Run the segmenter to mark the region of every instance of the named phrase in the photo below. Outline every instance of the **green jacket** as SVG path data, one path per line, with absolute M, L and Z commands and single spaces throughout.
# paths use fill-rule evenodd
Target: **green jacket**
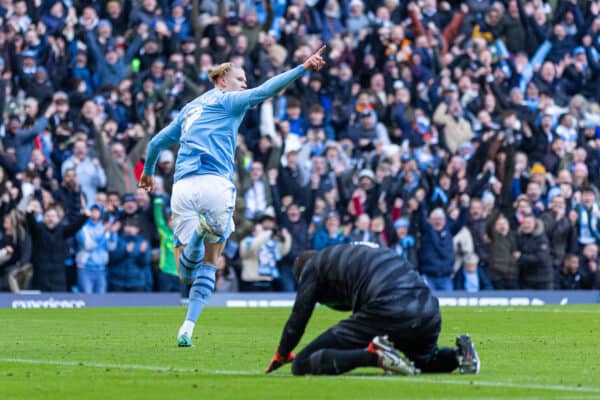
M 159 267 L 162 272 L 168 274 L 178 276 L 174 256 L 174 235 L 172 230 L 166 222 L 164 217 L 163 210 L 164 201 L 162 197 L 156 197 L 153 201 L 153 213 L 154 219 L 160 238 L 160 254 Z

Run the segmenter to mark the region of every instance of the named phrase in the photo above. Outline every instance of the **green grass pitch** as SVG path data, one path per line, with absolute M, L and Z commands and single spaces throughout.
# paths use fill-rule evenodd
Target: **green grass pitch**
M 195 347 L 179 349 L 175 345 L 175 335 L 186 310 L 182 308 L 141 308 L 58 310 L 0 310 L 0 399 L 207 399 L 473 399 L 519 398 L 525 399 L 600 399 L 600 306 L 546 306 L 515 308 L 444 308 L 441 344 L 450 345 L 457 334 L 467 332 L 473 336 L 482 362 L 481 375 L 462 376 L 458 374 L 383 377 L 379 369 L 363 369 L 341 377 L 292 377 L 288 365 L 268 377 L 263 372 L 277 344 L 290 309 L 232 309 L 208 308 L 202 316 L 194 336 Z M 314 314 L 301 345 L 346 315 L 320 307 Z

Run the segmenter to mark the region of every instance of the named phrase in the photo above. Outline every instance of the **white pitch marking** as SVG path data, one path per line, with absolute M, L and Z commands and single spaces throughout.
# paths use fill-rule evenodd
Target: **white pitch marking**
M 525 384 L 509 382 L 481 381 L 475 378 L 468 381 L 464 380 L 456 380 L 427 378 L 423 376 L 411 377 L 363 376 L 359 375 L 343 375 L 334 377 L 328 376 L 319 377 L 319 379 L 371 380 L 397 380 L 401 382 L 420 382 L 424 383 L 489 387 L 514 388 L 538 390 L 567 392 L 600 393 L 600 388 L 577 386 L 533 384 Z M 31 359 L 15 358 L 0 358 L 0 362 L 23 364 L 52 365 L 61 366 L 76 366 L 98 368 L 107 368 L 129 370 L 140 370 L 162 372 L 201 373 L 215 375 L 234 375 L 257 376 L 266 376 L 262 371 L 234 370 L 215 370 L 203 368 L 186 368 L 131 364 L 118 364 L 97 362 L 54 360 Z M 289 373 L 275 373 L 272 377 L 288 377 L 293 376 Z

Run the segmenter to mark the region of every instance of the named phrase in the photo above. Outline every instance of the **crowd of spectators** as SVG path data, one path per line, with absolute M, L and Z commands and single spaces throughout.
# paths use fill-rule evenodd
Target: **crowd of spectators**
M 157 190 L 150 194 L 136 188 L 147 143 L 187 102 L 209 89 L 208 70 L 228 59 L 245 70 L 249 88 L 301 62 L 326 42 L 326 68 L 306 75 L 277 96 L 248 112 L 238 134 L 236 228 L 218 265 L 217 291 L 294 291 L 293 260 L 303 250 L 354 241 L 370 241 L 390 248 L 413 264 L 435 290 L 534 289 L 600 289 L 600 1 L 555 0 L 379 1 L 345 0 L 0 0 L 0 211 L 3 223 L 0 239 L 0 290 L 86 291 L 181 291 L 174 263 L 169 204 L 177 148 L 162 152 L 156 172 Z

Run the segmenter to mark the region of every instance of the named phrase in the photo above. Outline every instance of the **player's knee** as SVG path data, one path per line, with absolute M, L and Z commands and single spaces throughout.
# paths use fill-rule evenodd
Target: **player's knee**
M 296 376 L 303 375 L 307 374 L 309 372 L 307 367 L 308 365 L 308 360 L 302 357 L 296 357 L 293 361 L 291 366 L 291 370 L 292 374 Z

